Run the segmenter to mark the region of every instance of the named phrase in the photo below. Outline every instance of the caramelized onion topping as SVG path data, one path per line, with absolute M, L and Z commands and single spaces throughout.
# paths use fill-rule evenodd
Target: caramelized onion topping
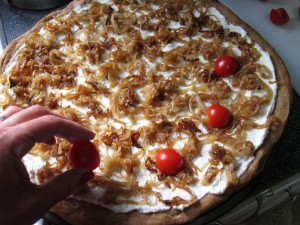
M 225 171 L 229 185 L 236 185 L 238 181 L 235 170 L 235 155 L 253 156 L 254 144 L 246 139 L 248 130 L 269 128 L 276 119 L 272 117 L 263 124 L 256 123 L 254 117 L 260 114 L 270 102 L 274 94 L 268 84 L 273 83 L 271 71 L 265 66 L 257 62 L 261 54 L 255 47 L 255 42 L 239 34 L 223 27 L 217 17 L 210 15 L 202 1 L 182 0 L 173 1 L 169 0 L 124 1 L 113 0 L 118 9 L 95 1 L 88 1 L 91 6 L 79 12 L 74 11 L 65 16 L 56 16 L 51 20 L 43 23 L 41 30 L 30 33 L 24 41 L 24 46 L 19 49 L 15 58 L 16 62 L 6 73 L 0 76 L 0 82 L 5 86 L 0 91 L 3 97 L 0 101 L 0 106 L 16 105 L 23 108 L 36 104 L 42 105 L 95 131 L 97 135 L 94 141 L 100 146 L 102 160 L 100 168 L 102 174 L 95 176 L 91 184 L 105 189 L 105 194 L 99 200 L 106 204 L 154 204 L 148 201 L 151 196 L 155 196 L 158 201 L 172 207 L 184 204 L 192 204 L 197 198 L 188 186 L 200 181 L 204 185 L 211 185 L 219 174 Z M 47 162 L 37 173 L 39 183 L 45 182 L 68 167 L 67 162 L 67 153 L 70 146 L 66 140 L 58 139 L 57 144 L 51 147 L 39 144 L 30 152 L 46 160 L 50 157 L 55 157 L 57 162 L 54 166 Z M 155 155 L 159 147 L 167 146 L 172 147 L 179 141 L 184 143 L 179 151 L 185 161 L 185 169 L 174 177 L 159 174 L 156 168 Z M 208 106 L 216 103 L 223 104 L 233 112 L 233 123 L 225 129 L 216 130 L 209 127 L 206 122 L 206 110 Z M 222 55 L 234 55 L 241 64 L 239 72 L 228 82 L 218 78 L 212 72 L 213 62 Z M 177 196 L 167 199 L 152 188 L 159 188 L 162 183 L 168 188 L 180 188 L 188 192 L 191 198 L 187 200 Z M 195 164 L 194 159 L 202 156 L 201 147 L 206 144 L 211 145 L 209 166 Z M 138 183 L 139 169 L 156 176 L 154 180 L 149 179 L 144 185 Z M 143 196 L 141 202 L 132 200 L 133 195 Z M 202 178 L 197 175 L 207 169 Z M 198 9 L 200 17 L 193 12 Z M 136 129 L 130 124 L 139 125 Z M 232 49 L 238 49 L 239 55 Z M 246 95 L 250 90 L 254 94 Z

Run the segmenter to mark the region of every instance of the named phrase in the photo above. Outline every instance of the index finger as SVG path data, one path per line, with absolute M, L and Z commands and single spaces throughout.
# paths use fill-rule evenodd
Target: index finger
M 92 131 L 75 122 L 66 119 L 51 115 L 46 115 L 20 124 L 13 127 L 11 129 L 9 137 L 7 140 L 10 144 L 10 151 L 13 151 L 18 158 L 22 158 L 34 145 L 35 143 L 39 143 L 44 142 L 55 136 L 61 137 L 66 139 L 82 141 L 85 140 L 90 140 L 95 137 L 95 133 Z

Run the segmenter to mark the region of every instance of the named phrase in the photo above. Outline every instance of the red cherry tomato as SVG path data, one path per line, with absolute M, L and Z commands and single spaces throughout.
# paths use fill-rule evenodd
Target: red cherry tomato
M 156 164 L 159 171 L 164 174 L 169 175 L 175 175 L 180 172 L 183 168 L 183 159 L 181 155 L 178 152 L 171 148 L 167 148 L 159 151 L 158 152 L 156 155 Z
M 219 77 L 227 77 L 234 74 L 238 71 L 239 67 L 238 61 L 233 57 L 229 56 L 223 56 L 219 58 L 218 58 L 214 65 L 214 73 Z
M 283 25 L 289 22 L 289 16 L 287 12 L 284 8 L 279 8 L 277 9 L 272 9 L 270 12 L 270 19 L 274 24 L 279 25 Z
M 226 127 L 229 123 L 231 118 L 231 114 L 228 109 L 223 106 L 218 104 L 213 104 L 215 105 L 211 105 L 207 110 L 207 121 L 208 123 L 211 127 L 220 129 Z
M 68 153 L 68 157 L 69 163 L 70 164 L 72 168 L 87 168 L 93 170 L 97 168 L 99 166 L 100 162 L 100 157 L 99 152 L 96 147 L 92 142 L 88 141 L 81 141 L 79 142 L 74 142 Z

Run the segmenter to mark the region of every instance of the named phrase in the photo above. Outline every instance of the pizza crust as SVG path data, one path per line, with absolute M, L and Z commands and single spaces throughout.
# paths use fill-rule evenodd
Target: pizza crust
M 273 113 L 279 120 L 277 124 L 272 126 L 269 133 L 261 147 L 255 151 L 255 159 L 248 168 L 248 169 L 239 179 L 239 184 L 227 190 L 223 195 L 216 195 L 208 194 L 197 202 L 181 211 L 174 209 L 157 213 L 150 213 L 144 214 L 137 211 L 133 211 L 128 213 L 115 213 L 100 206 L 71 198 L 65 200 L 52 207 L 51 212 L 55 213 L 68 222 L 75 225 L 91 225 L 100 224 L 104 225 L 119 224 L 127 224 L 134 225 L 141 224 L 142 220 L 144 225 L 155 225 L 180 224 L 187 223 L 204 214 L 228 199 L 233 194 L 246 185 L 263 170 L 265 162 L 270 154 L 275 143 L 277 142 L 283 131 L 287 120 L 292 99 L 292 91 L 288 72 L 283 62 L 277 53 L 263 37 L 247 24 L 240 20 L 231 10 L 217 2 L 210 0 L 201 0 L 209 6 L 212 6 L 222 13 L 230 23 L 240 26 L 247 31 L 248 35 L 264 49 L 269 53 L 274 65 L 278 83 L 278 89 L 276 103 Z M 21 47 L 24 40 L 29 34 L 38 30 L 42 27 L 44 23 L 57 16 L 65 15 L 72 11 L 76 6 L 84 4 L 85 0 L 72 1 L 64 10 L 54 12 L 43 18 L 30 30 L 11 43 L 4 51 L 0 60 L 0 73 L 4 73 L 6 67 L 17 51 Z

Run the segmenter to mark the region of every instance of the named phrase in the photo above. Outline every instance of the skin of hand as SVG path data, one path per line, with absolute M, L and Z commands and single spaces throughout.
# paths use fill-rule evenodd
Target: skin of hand
M 33 147 L 35 143 L 45 143 L 49 145 L 55 144 L 55 136 L 71 140 L 81 141 L 94 139 L 95 135 L 93 132 L 74 122 L 57 115 L 39 106 L 33 106 L 23 110 L 17 107 L 9 107 L 1 114 L 7 116 L 6 120 L 0 122 L 0 213 L 0 225 L 30 225 L 42 217 L 44 213 L 57 203 L 70 195 L 80 184 L 84 183 L 93 178 L 94 175 L 92 171 L 83 168 L 73 169 L 55 177 L 46 183 L 41 185 L 37 185 L 30 182 L 29 175 L 22 161 L 22 157 Z

